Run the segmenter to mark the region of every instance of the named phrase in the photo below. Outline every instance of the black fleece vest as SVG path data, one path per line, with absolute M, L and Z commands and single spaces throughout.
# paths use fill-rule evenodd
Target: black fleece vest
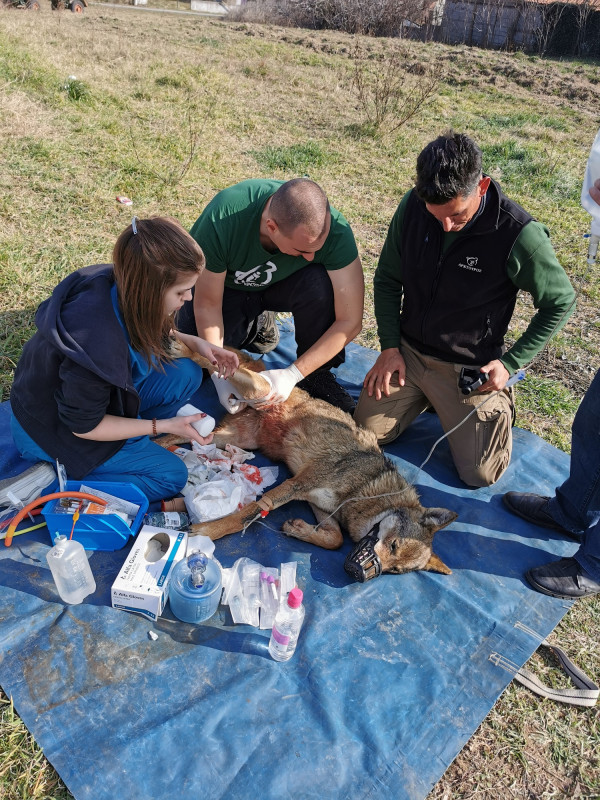
M 502 194 L 498 185 L 492 181 L 488 190 L 484 209 L 471 226 L 442 254 L 443 230 L 440 224 L 428 211 L 414 190 L 409 197 L 403 220 L 401 245 L 404 294 L 401 316 L 402 336 L 419 352 L 447 361 L 480 366 L 501 356 L 505 350 L 504 339 L 514 308 L 518 290 L 507 274 L 506 264 L 515 242 L 521 231 L 533 218 L 518 205 Z

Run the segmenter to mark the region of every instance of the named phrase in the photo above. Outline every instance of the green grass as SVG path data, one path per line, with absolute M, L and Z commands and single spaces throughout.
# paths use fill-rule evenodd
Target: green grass
M 171 214 L 190 227 L 208 200 L 221 188 L 249 177 L 288 178 L 308 174 L 325 188 L 332 203 L 347 216 L 355 232 L 367 279 L 367 299 L 361 344 L 378 347 L 372 305 L 372 276 L 392 213 L 413 180 L 415 157 L 423 146 L 448 126 L 472 134 L 483 147 L 485 167 L 520 204 L 548 225 L 557 254 L 579 292 L 577 312 L 531 367 L 517 394 L 517 422 L 567 451 L 573 414 L 597 364 L 600 339 L 600 272 L 586 269 L 584 238 L 590 220 L 578 203 L 583 167 L 598 125 L 600 69 L 594 62 L 569 62 L 428 43 L 407 43 L 407 87 L 412 85 L 416 65 L 433 66 L 440 80 L 434 97 L 399 131 L 374 130 L 350 83 L 354 37 L 336 33 L 308 31 L 93 6 L 81 17 L 44 8 L 37 14 L 0 10 L 0 391 L 6 400 L 22 346 L 32 334 L 34 310 L 62 277 L 80 266 L 109 261 L 113 243 L 133 215 Z M 430 799 L 600 796 L 597 712 L 568 710 L 537 700 L 523 688 L 511 686 L 432 794 Z M 9 800 L 71 797 L 20 722 L 7 698 L 0 699 L 0 796 Z M 577 603 L 556 632 L 557 640 L 598 680 L 598 631 L 600 601 Z M 372 68 L 388 57 L 396 41 L 363 40 Z M 525 329 L 533 311 L 526 297 L 519 299 L 510 335 Z M 118 193 L 133 198 L 133 209 L 116 204 Z M 551 673 L 551 666 L 542 660 L 540 669 Z

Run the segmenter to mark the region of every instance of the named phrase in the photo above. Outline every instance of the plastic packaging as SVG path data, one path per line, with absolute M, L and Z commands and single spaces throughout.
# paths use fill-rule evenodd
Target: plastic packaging
M 287 601 L 287 605 L 280 609 L 276 615 L 269 644 L 269 652 L 273 659 L 280 662 L 290 660 L 296 648 L 300 631 L 304 620 L 305 610 L 302 604 L 303 594 L 300 589 L 294 587 L 289 594 Z
M 176 564 L 171 576 L 169 586 L 169 602 L 172 613 L 179 619 L 185 622 L 197 624 L 206 620 L 213 616 L 218 607 L 221 595 L 222 583 L 222 577 L 221 568 L 218 562 L 201 552 L 194 552 Z
M 208 415 L 205 416 L 205 417 L 191 424 L 202 437 L 207 437 L 213 430 L 215 426 L 215 419 Z M 194 414 L 203 413 L 201 410 L 190 404 L 186 404 L 178 410 L 176 416 L 190 416 Z
M 46 556 L 57 590 L 63 602 L 70 604 L 80 604 L 84 598 L 96 591 L 96 584 L 88 560 L 86 553 L 81 543 L 75 540 L 68 540 L 65 535 L 60 535 L 55 539 L 55 543 Z
M 588 253 L 588 263 L 592 265 L 595 261 L 600 241 L 600 206 L 592 198 L 588 192 L 593 185 L 600 177 L 600 129 L 594 140 L 588 160 L 582 188 L 581 199 L 581 205 L 592 217 L 591 230 Z

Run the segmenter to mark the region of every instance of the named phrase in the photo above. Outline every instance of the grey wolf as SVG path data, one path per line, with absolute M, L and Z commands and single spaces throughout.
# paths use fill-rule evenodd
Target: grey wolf
M 379 447 L 374 433 L 357 426 L 350 415 L 296 387 L 286 401 L 259 412 L 250 407 L 236 415 L 226 415 L 214 431 L 214 440 L 218 447 L 230 442 L 245 449 L 259 450 L 274 461 L 284 462 L 294 475 L 269 491 L 257 501 L 223 518 L 192 526 L 191 535 L 203 534 L 214 540 L 243 529 L 261 516 L 261 512 L 273 510 L 293 500 L 302 500 L 310 504 L 318 523 L 313 525 L 301 519 L 290 519 L 282 527 L 287 535 L 329 549 L 339 548 L 343 542 L 342 527 L 355 543 L 376 532 L 375 550 L 383 572 L 400 574 L 415 570 L 427 570 L 448 574 L 452 572 L 432 550 L 433 535 L 454 520 L 458 514 L 443 508 L 425 508 L 420 504 L 416 490 L 410 486 Z M 248 399 L 264 397 L 271 389 L 260 373 L 265 366 L 242 355 L 240 366 L 230 381 L 240 395 Z M 186 351 L 186 355 L 209 369 L 214 369 L 207 361 Z

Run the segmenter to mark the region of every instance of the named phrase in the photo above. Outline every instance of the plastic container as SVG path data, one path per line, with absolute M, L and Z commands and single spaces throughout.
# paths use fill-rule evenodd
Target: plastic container
M 592 265 L 595 261 L 600 240 L 600 206 L 592 198 L 588 192 L 593 185 L 600 177 L 600 129 L 594 140 L 588 160 L 582 188 L 581 199 L 581 205 L 592 217 L 591 230 L 588 254 L 588 263 Z
M 57 590 L 63 602 L 70 604 L 80 604 L 84 598 L 96 591 L 96 585 L 84 547 L 78 541 L 68 540 L 66 536 L 60 535 L 56 538 L 54 546 L 49 550 L 46 556 Z
M 287 602 L 276 614 L 269 643 L 269 653 L 273 659 L 280 662 L 289 660 L 295 651 L 300 631 L 304 620 L 305 610 L 302 604 L 303 592 L 295 587 L 288 595 Z
M 191 424 L 202 437 L 208 436 L 213 430 L 215 426 L 215 419 L 208 415 L 205 416 L 205 417 Z M 186 404 L 178 410 L 176 416 L 190 416 L 194 414 L 203 413 L 201 410 L 190 404 Z
M 72 540 L 80 542 L 85 550 L 104 551 L 112 551 L 122 548 L 140 528 L 149 503 L 144 493 L 134 484 L 126 483 L 85 481 L 85 485 L 100 492 L 104 492 L 139 505 L 139 509 L 131 525 L 116 514 L 81 514 L 75 524 Z M 42 509 L 53 544 L 59 534 L 69 537 L 73 523 L 72 515 L 58 512 L 61 500 L 51 500 Z M 78 491 L 82 481 L 66 481 L 65 491 Z
M 172 613 L 181 621 L 197 624 L 205 621 L 214 615 L 220 602 L 222 586 L 222 573 L 220 565 L 215 559 L 209 558 L 203 553 L 194 552 L 176 564 L 170 577 L 169 590 L 169 602 Z

